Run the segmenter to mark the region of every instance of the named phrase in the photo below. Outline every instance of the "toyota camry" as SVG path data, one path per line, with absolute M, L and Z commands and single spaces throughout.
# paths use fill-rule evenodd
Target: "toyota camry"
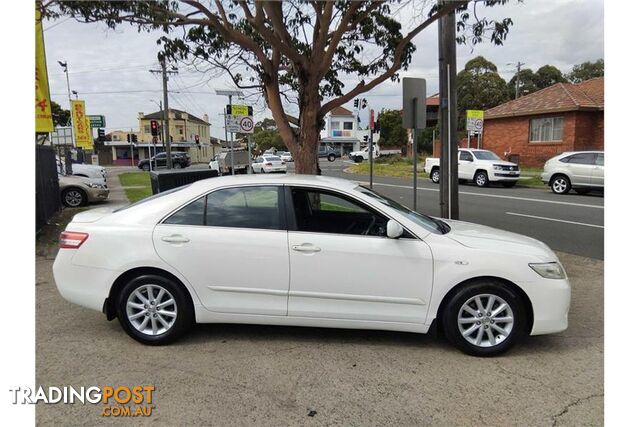
M 567 329 L 571 287 L 559 259 L 547 245 L 535 239 L 485 226 L 425 216 L 354 182 L 335 178 L 301 175 L 259 176 L 251 175 L 208 179 L 161 193 L 120 209 L 100 208 L 78 213 L 60 236 L 60 248 L 53 267 L 56 284 L 62 296 L 73 303 L 103 312 L 108 320 L 117 318 L 126 333 L 144 344 L 166 344 L 184 335 L 193 323 L 241 323 L 403 331 L 423 334 L 436 327 L 454 346 L 471 355 L 490 356 L 502 353 L 526 336 L 559 332 Z

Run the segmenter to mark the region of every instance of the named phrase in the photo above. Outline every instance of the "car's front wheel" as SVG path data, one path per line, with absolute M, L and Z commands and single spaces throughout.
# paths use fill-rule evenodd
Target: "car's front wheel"
M 62 195 L 62 201 L 65 206 L 74 208 L 86 205 L 88 200 L 87 194 L 83 190 L 73 187 L 63 190 Z
M 571 183 L 568 177 L 564 175 L 557 175 L 552 179 L 551 184 L 551 188 L 554 193 L 559 194 L 564 194 L 568 193 L 571 189 Z
M 329 162 L 331 162 L 335 161 L 336 157 L 335 155 L 331 154 L 330 153 L 327 158 Z
M 125 285 L 118 295 L 117 300 L 117 315 L 121 325 L 128 335 L 140 342 L 151 345 L 161 345 L 170 343 L 184 334 L 193 323 L 193 307 L 185 291 L 172 280 L 159 275 L 149 274 L 135 278 Z
M 142 170 L 146 172 L 150 171 L 150 165 L 148 164 L 143 164 L 142 166 Z
M 489 185 L 489 180 L 486 172 L 482 171 L 480 171 L 476 173 L 474 180 L 477 186 L 480 187 L 485 187 Z
M 449 298 L 443 310 L 442 326 L 446 337 L 455 346 L 466 353 L 475 356 L 495 356 L 508 350 L 525 334 L 529 323 L 524 303 L 518 295 L 501 282 L 489 280 L 483 280 L 463 286 Z
M 431 173 L 431 179 L 433 183 L 439 183 L 440 179 L 440 174 L 439 169 L 433 169 Z

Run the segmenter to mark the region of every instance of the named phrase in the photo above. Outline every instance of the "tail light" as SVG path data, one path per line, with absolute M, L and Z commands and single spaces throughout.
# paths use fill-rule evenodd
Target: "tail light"
M 63 248 L 76 249 L 80 247 L 87 239 L 90 236 L 86 233 L 70 232 L 65 231 L 60 234 L 59 241 L 59 248 Z
M 269 163 L 264 164 L 267 166 L 272 166 L 272 163 L 269 162 Z

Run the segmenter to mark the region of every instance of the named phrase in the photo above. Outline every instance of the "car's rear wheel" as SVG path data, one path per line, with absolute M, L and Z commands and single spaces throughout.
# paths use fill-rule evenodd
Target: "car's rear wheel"
M 176 169 L 181 169 L 182 167 L 183 166 L 179 163 L 173 163 L 173 168 Z
M 571 183 L 568 177 L 564 175 L 556 175 L 551 181 L 551 188 L 554 193 L 559 194 L 564 194 L 568 193 L 571 189 Z
M 331 154 L 330 153 L 327 158 L 329 162 L 331 162 L 335 161 L 336 157 L 335 155 Z
M 502 283 L 490 280 L 483 280 L 463 286 L 449 298 L 442 311 L 443 315 L 442 324 L 445 335 L 450 342 L 459 349 L 468 354 L 475 356 L 495 356 L 508 350 L 526 333 L 528 321 L 524 302 L 520 296 Z
M 142 166 L 142 170 L 147 172 L 150 171 L 150 165 L 148 164 L 143 164 Z
M 63 190 L 62 195 L 62 201 L 65 206 L 74 208 L 86 205 L 88 200 L 87 194 L 82 190 L 78 188 L 73 187 Z
M 433 183 L 439 183 L 440 179 L 440 174 L 439 169 L 435 169 L 431 171 L 431 179 Z
M 485 187 L 489 185 L 489 180 L 486 172 L 482 171 L 478 171 L 480 172 L 477 172 L 474 179 L 475 183 L 478 187 Z
M 356 156 L 354 160 L 356 163 L 360 163 L 364 160 L 362 156 Z
M 193 323 L 193 306 L 185 291 L 174 281 L 159 275 L 149 274 L 135 278 L 125 285 L 116 298 L 117 315 L 121 325 L 128 335 L 140 342 L 151 345 L 161 345 L 170 343 L 184 334 Z

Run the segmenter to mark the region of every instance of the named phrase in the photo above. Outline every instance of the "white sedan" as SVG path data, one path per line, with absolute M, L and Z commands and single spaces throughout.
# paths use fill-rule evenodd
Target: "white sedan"
M 470 223 L 432 218 L 415 212 L 356 183 L 335 178 L 303 175 L 258 176 L 253 175 L 208 179 L 162 193 L 121 209 L 94 209 L 77 214 L 60 237 L 60 248 L 52 270 L 60 293 L 66 300 L 104 313 L 109 321 L 117 317 L 126 333 L 144 344 L 165 344 L 183 335 L 193 323 L 238 323 L 391 330 L 425 334 L 432 327 L 440 329 L 454 346 L 471 355 L 490 356 L 502 353 L 524 336 L 559 332 L 567 329 L 571 287 L 556 255 L 542 242 L 520 235 Z
M 254 173 L 266 173 L 277 172 L 286 173 L 287 167 L 285 161 L 279 157 L 274 155 L 266 155 L 262 156 L 258 156 L 254 161 L 251 166 Z

